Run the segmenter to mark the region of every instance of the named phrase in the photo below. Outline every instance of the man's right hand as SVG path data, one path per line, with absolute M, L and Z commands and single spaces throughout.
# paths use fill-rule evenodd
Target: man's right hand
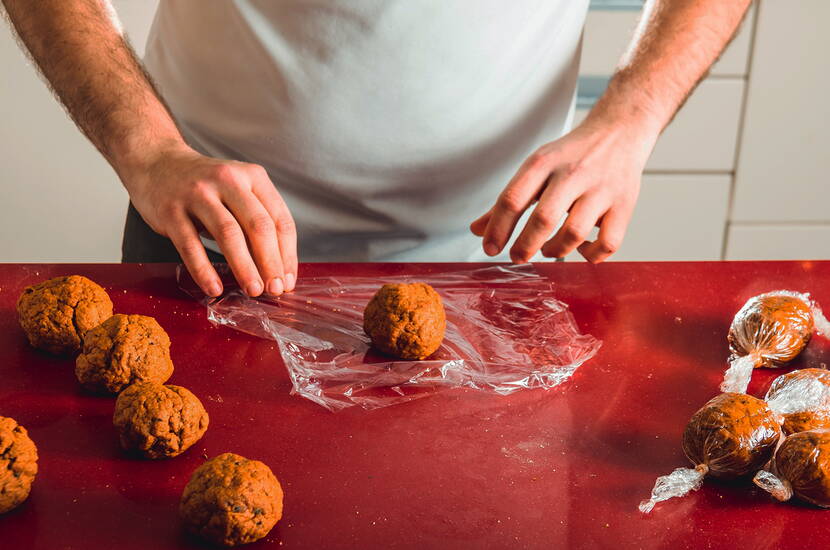
M 222 291 L 221 281 L 210 262 L 199 235 L 204 232 L 216 241 L 241 287 L 249 296 L 257 296 L 264 292 L 275 296 L 294 289 L 297 275 L 296 230 L 292 216 L 264 169 L 258 165 L 206 157 L 184 146 L 178 145 L 130 164 L 129 168 L 118 170 L 134 206 L 153 230 L 171 239 L 195 281 L 208 296 L 219 296 Z

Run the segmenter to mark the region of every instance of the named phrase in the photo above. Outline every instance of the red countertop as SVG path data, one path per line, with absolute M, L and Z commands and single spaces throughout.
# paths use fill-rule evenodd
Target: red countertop
M 648 496 L 656 477 L 686 464 L 679 438 L 690 415 L 716 393 L 728 353 L 726 335 L 732 316 L 750 295 L 781 288 L 810 292 L 819 303 L 830 304 L 830 262 L 775 262 L 771 263 L 611 263 L 599 266 L 573 263 L 538 265 L 556 284 L 555 296 L 569 304 L 581 328 L 604 341 L 599 354 L 580 368 L 571 381 L 556 389 L 521 391 L 506 397 L 459 389 L 396 406 L 370 411 L 353 408 L 335 414 L 290 393 L 290 383 L 274 344 L 207 322 L 204 308 L 178 290 L 172 265 L 0 265 L 0 415 L 13 417 L 26 427 L 38 446 L 40 471 L 28 502 L 0 518 L 0 549 L 155 549 L 204 547 L 183 533 L 177 521 L 177 500 L 192 471 L 208 457 L 230 451 L 267 462 L 285 488 L 285 515 L 267 538 L 248 548 L 796 548 L 830 545 L 830 514 L 801 504 L 778 504 L 750 484 L 707 481 L 699 492 L 659 504 L 649 517 L 637 512 L 637 503 Z M 85 274 L 108 289 L 118 312 L 154 315 L 171 336 L 176 370 L 170 382 L 190 388 L 203 402 L 212 419 L 206 436 L 184 455 L 167 461 L 141 461 L 121 454 L 111 422 L 114 399 L 87 396 L 78 390 L 71 360 L 50 357 L 29 348 L 16 320 L 15 301 L 24 286 L 56 275 Z M 445 264 L 313 264 L 302 266 L 301 275 L 356 274 L 382 277 L 470 267 Z M 830 359 L 830 344 L 816 337 L 793 366 L 821 366 Z M 756 372 L 749 392 L 761 396 L 778 371 Z

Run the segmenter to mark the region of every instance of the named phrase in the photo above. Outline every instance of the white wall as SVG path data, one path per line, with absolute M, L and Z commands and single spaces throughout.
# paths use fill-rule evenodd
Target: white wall
M 0 261 L 9 262 L 119 261 L 122 229 L 128 199 L 115 174 L 90 143 L 81 135 L 39 78 L 34 68 L 18 46 L 5 22 L 0 22 L 0 162 Z M 143 0 L 116 0 L 114 4 L 121 14 L 125 28 L 136 46 L 142 52 L 157 1 Z
M 757 18 L 750 16 L 741 33 L 662 138 L 648 166 L 640 202 L 627 239 L 617 260 L 754 258 L 830 258 L 830 218 L 821 199 L 827 196 L 828 155 L 823 153 L 830 144 L 830 117 L 825 99 L 829 91 L 825 55 L 830 47 L 830 35 L 823 31 L 829 13 L 827 0 L 760 0 Z M 0 261 L 118 261 L 127 196 L 112 170 L 76 129 L 46 89 L 4 25 L 0 30 L 0 222 Z M 585 34 L 583 75 L 606 76 L 611 73 L 637 18 L 636 11 L 592 11 Z M 158 0 L 114 0 L 114 4 L 136 49 L 141 54 Z M 778 189 L 788 189 L 787 204 L 779 204 Z

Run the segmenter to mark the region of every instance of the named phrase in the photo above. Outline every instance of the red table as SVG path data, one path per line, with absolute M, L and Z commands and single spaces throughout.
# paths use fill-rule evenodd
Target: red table
M 727 358 L 726 333 L 733 314 L 750 295 L 779 288 L 809 291 L 819 302 L 830 303 L 830 262 L 782 262 L 778 263 L 734 263 L 548 264 L 537 266 L 556 283 L 556 297 L 570 304 L 581 328 L 603 340 L 603 349 L 563 386 L 550 391 L 521 391 L 505 398 L 464 389 L 369 412 L 355 408 L 334 414 L 307 400 L 289 395 L 290 384 L 273 343 L 209 324 L 203 308 L 178 290 L 172 265 L 0 265 L 0 415 L 14 417 L 29 430 L 40 451 L 40 471 L 29 500 L 18 510 L 0 517 L 0 549 L 110 549 L 189 548 L 202 546 L 182 533 L 176 517 L 179 496 L 191 472 L 209 456 L 231 451 L 269 463 L 285 489 L 285 516 L 267 538 L 249 548 L 730 548 L 813 548 L 830 544 L 830 514 L 800 504 L 778 504 L 750 484 L 706 482 L 703 490 L 659 505 L 649 517 L 637 512 L 637 503 L 648 495 L 656 477 L 686 464 L 679 438 L 690 415 L 716 392 Z M 109 289 L 117 311 L 153 315 L 171 334 L 176 370 L 170 382 L 186 386 L 200 396 L 212 419 L 207 435 L 185 455 L 171 460 L 143 462 L 121 454 L 111 423 L 113 399 L 86 396 L 77 389 L 72 363 L 30 350 L 16 321 L 15 302 L 23 286 L 49 277 L 74 273 L 85 274 Z M 374 264 L 302 266 L 303 275 L 346 274 L 378 275 L 413 274 L 470 266 Z M 828 342 L 816 337 L 794 367 L 823 365 L 830 357 Z M 749 392 L 761 396 L 778 371 L 757 372 Z

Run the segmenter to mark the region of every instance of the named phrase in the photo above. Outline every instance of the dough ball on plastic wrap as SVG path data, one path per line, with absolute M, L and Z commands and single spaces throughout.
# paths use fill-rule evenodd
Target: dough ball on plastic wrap
M 213 543 L 228 546 L 250 543 L 265 537 L 282 516 L 283 494 L 280 484 L 268 466 L 259 461 L 247 459 L 232 453 L 224 453 L 206 462 L 195 471 L 183 492 L 180 504 L 180 516 L 189 531 Z
M 424 359 L 436 351 L 442 343 L 446 326 L 445 312 L 440 296 L 430 285 L 423 283 L 410 283 L 406 284 L 384 284 L 369 302 L 364 311 L 364 329 L 377 349 L 389 355 L 403 359 Z
M 788 500 L 794 495 L 805 501 L 824 508 L 830 507 L 830 430 L 813 430 L 794 434 L 786 438 L 775 454 L 774 472 L 762 471 L 757 474 L 754 481 L 758 485 L 769 492 L 778 500 Z
M 683 434 L 683 450 L 690 461 L 696 465 L 706 465 L 708 474 L 717 477 L 732 478 L 754 473 L 770 459 L 781 436 L 781 429 L 775 415 L 764 401 L 745 394 L 725 393 L 714 397 L 692 416 Z
M 774 412 L 782 416 L 784 433 L 788 435 L 803 431 L 826 428 L 830 428 L 830 371 L 816 368 L 809 368 L 792 371 L 776 378 L 767 393 L 765 399 Z
M 54 278 L 25 288 L 17 303 L 17 310 L 20 324 L 33 347 L 58 355 L 73 354 L 79 350 L 84 333 L 111 316 L 113 312 L 112 302 L 104 289 L 86 277 L 76 275 Z
M 27 499 L 38 470 L 37 462 L 38 458 L 36 446 L 29 437 L 27 431 L 14 420 L 6 417 L 0 417 L 0 514 L 10 511 L 18 506 Z
M 119 431 L 121 445 L 125 450 L 138 452 L 145 457 L 153 459 L 174 457 L 184 452 L 202 437 L 207 429 L 209 420 L 208 415 L 199 399 L 187 389 L 173 385 L 163 385 L 157 382 L 145 381 L 131 385 L 120 393 L 116 401 L 113 423 Z
M 810 340 L 814 326 L 814 322 L 811 307 L 806 297 L 792 292 L 781 291 L 759 295 L 748 300 L 735 316 L 731 325 L 728 336 L 731 351 L 739 356 L 752 355 L 756 356 L 756 367 L 774 367 L 792 360 L 801 352 Z
M 151 317 L 140 315 L 128 315 L 116 314 L 84 335 L 83 350 L 76 360 L 76 375 L 83 388 L 96 393 L 115 394 L 134 382 L 147 380 L 162 383 L 166 382 L 173 373 L 173 365 L 170 355 L 170 340 L 167 334 L 157 321 Z

